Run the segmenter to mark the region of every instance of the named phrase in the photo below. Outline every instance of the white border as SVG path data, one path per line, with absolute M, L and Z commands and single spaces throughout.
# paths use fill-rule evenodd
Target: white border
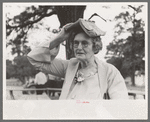
M 3 82 L 3 119 L 7 120 L 20 119 L 24 119 L 22 120 L 29 119 L 45 119 L 43 120 L 49 119 L 53 120 L 58 119 L 96 119 L 94 120 L 101 119 L 146 119 L 148 118 L 147 114 L 148 110 L 148 79 L 148 52 L 147 54 L 148 48 L 148 25 L 146 20 L 145 25 L 146 29 L 145 38 L 145 71 L 146 100 L 142 100 L 116 101 L 88 101 L 91 103 L 87 104 L 77 104 L 76 101 L 45 101 L 47 100 L 39 101 L 24 101 L 26 100 L 20 101 L 11 101 L 4 99 L 6 98 L 5 93 L 6 95 L 6 78 L 6 65 L 5 55 L 6 49 L 6 41 L 4 41 L 6 36 L 5 20 L 5 16 L 3 12 Z M 42 3 L 39 3 L 31 2 L 30 5 L 34 4 L 35 5 L 86 5 L 90 4 L 90 5 L 94 4 L 107 5 L 113 4 L 111 3 L 101 2 L 95 2 L 81 3 L 77 2 L 73 3 L 68 2 L 64 3 L 65 2 L 55 3 L 51 2 L 47 3 L 46 2 Z M 135 5 L 142 4 L 146 6 L 147 6 L 146 10 L 147 10 L 146 16 L 148 17 L 148 6 L 147 2 L 136 2 L 138 3 L 131 2 L 127 2 L 125 3 L 121 2 L 113 3 L 114 4 L 137 4 Z M 24 3 L 20 2 L 14 3 L 9 2 L 11 3 L 3 3 L 3 5 L 18 4 L 29 5 L 29 3 Z M 89 111 L 93 110 L 94 115 Z M 112 114 L 116 111 L 116 115 Z M 122 106 L 120 108 L 116 107 L 118 106 Z M 3 6 L 3 10 L 4 12 L 4 8 Z M 109 106 L 110 108 L 106 107 Z
M 42 2 L 29 2 L 31 3 L 23 2 L 15 2 L 17 3 L 11 2 L 6 2 L 8 3 L 3 2 L 3 4 L 7 5 L 14 4 L 15 5 L 16 3 L 16 5 L 20 4 L 21 6 L 21 4 L 26 5 L 90 5 L 88 4 L 93 5 L 98 4 L 96 5 L 100 4 L 98 5 L 104 5 L 108 4 L 109 5 L 114 4 L 118 5 L 116 4 L 120 5 L 121 4 L 129 5 L 127 4 L 133 5 L 131 4 L 136 5 L 134 4 L 138 5 L 142 4 L 145 5 L 148 3 L 146 2 L 135 2 L 137 3 L 133 2 L 80 2 L 82 3 L 76 2 L 58 2 L 60 3 L 56 2 L 57 3 L 53 2 L 47 2 L 49 3 L 45 2 L 41 3 Z

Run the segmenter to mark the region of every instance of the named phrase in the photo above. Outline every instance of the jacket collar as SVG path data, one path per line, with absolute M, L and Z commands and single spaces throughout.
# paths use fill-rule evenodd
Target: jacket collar
M 79 65 L 79 61 L 76 59 L 71 59 L 68 66 L 65 79 L 61 94 L 60 99 L 66 99 L 68 95 L 72 84 L 73 84 L 73 80 L 77 71 Z M 107 87 L 106 76 L 106 69 L 103 65 L 101 61 L 98 61 L 100 60 L 96 57 L 95 56 L 95 61 L 98 67 L 98 74 L 99 84 L 101 92 L 102 97 L 103 95 L 106 91 Z
M 95 60 L 97 64 L 98 68 L 98 76 L 100 88 L 102 97 L 103 97 L 103 96 L 107 89 L 107 81 L 106 76 L 107 74 L 106 73 L 107 71 L 105 70 L 107 70 L 105 66 L 104 67 L 104 62 L 100 61 L 96 56 L 95 59 Z
M 77 71 L 79 65 L 79 61 L 76 59 L 70 59 L 70 61 L 67 69 L 64 83 L 62 89 L 61 95 L 59 99 L 66 99 L 69 93 L 71 86 L 73 83 L 75 75 Z

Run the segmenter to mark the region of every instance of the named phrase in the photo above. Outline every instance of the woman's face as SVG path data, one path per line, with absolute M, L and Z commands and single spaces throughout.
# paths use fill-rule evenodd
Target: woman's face
M 84 61 L 85 59 L 85 61 L 88 60 L 94 56 L 93 46 L 92 39 L 93 38 L 91 38 L 84 33 L 80 33 L 75 36 L 73 46 L 74 44 L 74 49 L 75 57 L 80 60 Z

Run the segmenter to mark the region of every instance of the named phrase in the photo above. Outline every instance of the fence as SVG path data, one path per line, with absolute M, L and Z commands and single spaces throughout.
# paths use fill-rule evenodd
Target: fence
M 52 92 L 56 92 L 61 93 L 61 89 L 57 88 L 24 88 L 26 89 L 22 88 L 14 88 L 16 89 L 12 88 L 8 88 L 5 90 L 9 91 L 10 96 L 12 100 L 16 100 L 15 99 L 13 92 L 16 91 L 20 91 L 24 92 L 25 91 L 29 93 L 32 91 L 39 91 L 45 91 L 47 94 L 47 99 L 46 96 L 45 97 L 47 100 L 49 98 L 50 100 L 50 93 Z M 38 96 L 36 93 L 37 92 L 35 92 L 35 94 L 32 95 L 32 97 Z M 37 99 L 38 99 L 38 98 L 37 97 Z
M 143 91 L 132 90 L 128 90 L 128 95 L 133 96 L 134 99 L 136 99 L 137 95 L 142 95 L 145 100 L 145 92 Z
M 14 88 L 16 89 L 11 88 L 7 88 L 7 91 L 9 91 L 10 96 L 12 100 L 16 100 L 15 99 L 13 92 L 14 91 L 23 91 L 21 92 L 26 91 L 26 92 L 29 91 L 27 92 L 32 91 L 44 91 L 48 94 L 45 95 L 46 100 L 47 99 L 50 99 L 50 93 L 52 92 L 56 92 L 60 94 L 61 92 L 61 88 L 24 88 L 26 89 L 22 88 Z M 128 90 L 128 95 L 132 96 L 134 100 L 135 98 L 136 100 L 136 96 L 138 95 L 142 95 L 145 100 L 145 92 L 133 90 Z M 33 94 L 36 96 L 39 96 L 37 94 Z M 33 95 L 31 96 L 34 97 Z M 47 98 L 46 97 L 47 95 Z

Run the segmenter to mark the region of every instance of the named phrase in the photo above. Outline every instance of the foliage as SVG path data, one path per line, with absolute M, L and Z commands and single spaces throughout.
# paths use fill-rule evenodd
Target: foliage
M 12 77 L 15 77 L 15 68 L 13 64 L 12 65 L 12 61 L 8 60 L 6 60 L 6 78 L 8 79 Z
M 144 53 L 145 47 L 145 40 L 144 21 L 143 23 L 142 19 L 137 19 L 136 17 L 141 11 L 142 6 L 138 6 L 137 8 L 129 5 L 129 8 L 127 9 L 132 9 L 135 11 L 132 13 L 127 11 L 123 13 L 120 13 L 117 17 L 116 15 L 115 19 L 117 22 L 116 26 L 115 27 L 114 39 L 107 47 L 107 52 L 106 59 L 107 57 L 107 62 L 114 64 L 120 71 L 124 77 L 131 76 L 132 81 L 133 85 L 135 85 L 134 76 L 135 76 L 135 72 L 136 70 L 140 71 L 144 71 L 144 66 L 145 62 L 143 59 L 145 56 L 145 51 Z M 128 35 L 125 38 L 124 34 Z
M 18 53 L 17 54 L 18 56 L 23 55 L 25 54 L 22 51 L 22 46 L 26 45 L 27 41 L 27 36 L 29 31 L 35 28 L 38 28 L 38 25 L 42 25 L 43 24 L 41 20 L 47 17 L 49 17 L 53 15 L 57 15 L 58 18 L 60 23 L 60 28 L 66 24 L 71 22 L 75 22 L 79 18 L 83 18 L 83 13 L 86 7 L 86 6 L 79 5 L 81 6 L 40 6 L 42 5 L 34 6 L 35 5 L 27 7 L 26 6 L 25 10 L 18 15 L 17 15 L 12 18 L 11 19 L 8 15 L 8 13 L 6 13 L 6 34 L 7 38 L 8 42 L 7 41 L 7 46 L 11 45 L 12 47 L 12 54 Z M 73 51 L 69 47 L 71 44 L 71 42 L 67 41 L 66 44 L 66 56 L 68 59 L 71 58 Z M 49 32 L 50 28 L 51 27 L 45 27 Z M 9 37 L 13 36 L 11 35 L 16 35 L 12 38 L 8 38 Z M 54 32 L 56 31 L 51 31 Z
M 39 6 L 41 5 L 36 6 L 32 5 L 34 6 L 29 6 L 25 8 L 26 9 L 19 14 L 11 18 L 7 12 L 6 15 L 6 34 L 7 40 L 6 47 L 11 46 L 12 48 L 12 55 L 16 54 L 18 55 L 14 58 L 13 62 L 8 60 L 6 61 L 7 71 L 7 75 L 6 73 L 7 78 L 9 78 L 13 77 L 18 78 L 24 83 L 25 81 L 25 77 L 34 76 L 35 76 L 36 71 L 32 65 L 29 62 L 26 57 L 26 55 L 31 49 L 27 45 L 28 41 L 27 40 L 29 32 L 35 29 L 41 29 L 38 27 L 43 26 L 42 20 L 53 15 L 57 15 L 58 19 L 60 23 L 60 28 L 66 24 L 71 22 L 75 22 L 78 18 L 83 18 L 83 13 L 86 7 L 87 6 Z M 72 57 L 73 55 L 72 56 L 73 51 L 69 48 L 71 44 L 69 41 L 66 41 L 66 56 L 68 59 Z M 55 29 L 50 32 L 54 33 L 56 33 L 60 32 L 56 29 Z M 50 27 L 45 27 L 46 30 L 50 31 Z
M 20 79 L 24 84 L 25 80 L 25 77 L 28 77 L 35 76 L 36 72 L 36 70 L 29 62 L 26 56 L 18 56 L 14 58 L 13 62 L 8 60 L 6 61 L 7 71 L 6 77 L 9 78 L 13 77 L 16 78 Z

